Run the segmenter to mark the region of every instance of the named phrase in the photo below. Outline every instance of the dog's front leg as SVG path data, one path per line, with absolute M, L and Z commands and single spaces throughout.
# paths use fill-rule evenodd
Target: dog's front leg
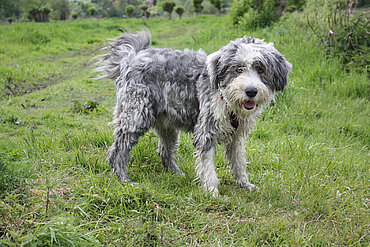
M 207 191 L 208 190 L 215 197 L 219 196 L 218 195 L 218 186 L 219 180 L 216 173 L 215 168 L 214 159 L 216 152 L 216 148 L 213 147 L 209 150 L 198 154 L 197 169 L 197 175 L 201 182 Z
M 245 149 L 243 139 L 245 138 L 239 138 L 236 140 L 226 145 L 226 150 L 225 155 L 227 160 L 231 166 L 232 170 L 232 173 L 236 180 L 236 182 L 240 187 L 245 188 L 250 191 L 254 189 L 255 187 L 256 186 L 249 182 L 248 176 L 246 172 L 246 166 Z
M 196 130 L 194 138 L 194 144 L 196 149 L 197 163 L 196 169 L 198 177 L 205 188 L 207 190 L 212 193 L 213 196 L 216 197 L 218 196 L 218 186 L 219 180 L 216 173 L 215 168 L 214 159 L 216 154 L 217 144 L 214 140 L 215 139 L 210 137 L 206 134 L 203 134 Z

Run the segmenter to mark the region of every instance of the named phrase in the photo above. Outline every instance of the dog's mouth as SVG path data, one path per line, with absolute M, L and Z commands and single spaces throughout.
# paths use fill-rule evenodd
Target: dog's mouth
M 257 106 L 256 102 L 248 100 L 247 100 L 243 102 L 242 105 L 246 110 L 252 110 Z

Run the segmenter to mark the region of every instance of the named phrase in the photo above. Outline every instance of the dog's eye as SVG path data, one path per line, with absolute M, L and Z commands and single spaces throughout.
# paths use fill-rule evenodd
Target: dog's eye
M 240 74 L 244 72 L 244 68 L 240 67 L 236 69 L 236 71 L 239 75 Z
M 256 71 L 260 74 L 264 73 L 264 68 L 260 66 L 256 66 Z

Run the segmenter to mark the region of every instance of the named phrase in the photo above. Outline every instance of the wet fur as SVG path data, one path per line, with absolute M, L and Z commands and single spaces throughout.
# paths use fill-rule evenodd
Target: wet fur
M 126 33 L 107 44 L 108 53 L 96 57 L 99 67 L 95 70 L 104 72 L 101 77 L 114 79 L 116 87 L 116 104 L 113 123 L 115 140 L 108 152 L 108 161 L 122 183 L 131 182 L 127 175 L 127 165 L 130 151 L 140 137 L 153 127 L 159 139 L 159 153 L 164 169 L 177 173 L 182 173 L 174 161 L 179 131 L 193 132 L 195 151 L 197 158 L 196 168 L 198 177 L 205 188 L 215 196 L 218 195 L 218 178 L 215 170 L 214 159 L 218 144 L 224 145 L 226 158 L 238 185 L 251 191 L 255 186 L 249 182 L 246 170 L 246 165 L 244 141 L 256 122 L 256 118 L 271 101 L 277 91 L 282 91 L 286 85 L 292 66 L 271 44 L 267 44 L 263 40 L 246 37 L 232 41 L 213 54 L 207 55 L 204 51 L 176 50 L 165 48 L 149 48 L 151 42 L 150 33 L 147 29 L 134 33 Z M 230 119 L 231 114 L 236 117 L 237 127 L 233 126 Z M 251 98 L 250 89 L 258 93 Z M 254 109 L 246 109 L 253 105 Z

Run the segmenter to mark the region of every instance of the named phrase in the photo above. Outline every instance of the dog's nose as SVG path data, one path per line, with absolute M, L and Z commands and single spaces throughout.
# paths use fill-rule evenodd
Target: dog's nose
M 252 98 L 256 96 L 258 92 L 257 88 L 253 87 L 248 87 L 250 88 L 246 88 L 245 92 L 248 97 Z

